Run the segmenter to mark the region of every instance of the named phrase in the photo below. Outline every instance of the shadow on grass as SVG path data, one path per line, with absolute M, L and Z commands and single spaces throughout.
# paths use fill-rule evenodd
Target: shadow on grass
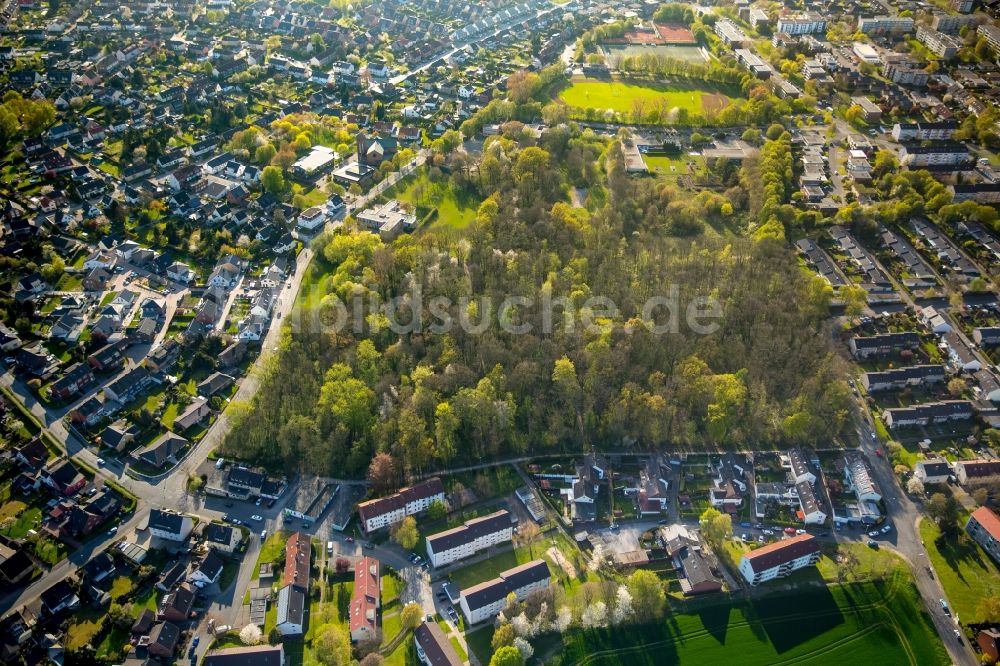
M 844 623 L 845 619 L 830 589 L 821 584 L 810 588 L 797 587 L 793 598 L 786 594 L 777 594 L 755 599 L 747 610 L 747 617 L 756 635 L 761 629 L 779 654 L 786 652 L 814 639 Z M 807 621 L 795 616 L 794 609 L 801 609 L 809 615 Z M 816 571 L 814 575 L 816 582 L 823 582 Z

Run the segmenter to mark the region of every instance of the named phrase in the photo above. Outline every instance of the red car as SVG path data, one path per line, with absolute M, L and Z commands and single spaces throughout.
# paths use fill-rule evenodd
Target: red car
M 354 543 L 354 538 L 349 536 L 349 537 L 346 538 L 347 543 Z
M 876 455 L 881 458 L 883 457 L 883 452 L 881 448 L 877 448 L 879 449 L 876 449 Z
M 784 530 L 785 533 L 789 535 L 794 535 L 797 533 L 796 532 L 795 528 L 790 527 L 786 527 Z

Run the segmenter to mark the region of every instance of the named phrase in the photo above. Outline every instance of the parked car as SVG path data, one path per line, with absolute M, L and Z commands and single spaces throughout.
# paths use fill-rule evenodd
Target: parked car
M 775 533 L 772 530 L 768 529 L 762 529 L 762 534 L 767 536 L 771 536 Z
M 349 543 L 353 544 L 355 541 L 356 540 L 352 537 L 348 536 L 346 539 L 346 542 Z
M 884 534 L 888 534 L 892 529 L 892 525 L 888 524 L 883 527 L 882 526 L 881 533 Z
M 879 549 L 879 543 L 873 540 L 869 540 L 867 543 L 868 547 L 872 548 L 873 549 Z
M 953 632 L 955 636 L 956 639 L 961 642 L 962 640 L 962 636 L 961 632 L 957 629 L 956 628 Z
M 877 529 L 868 532 L 868 536 L 871 537 L 878 537 L 880 533 Z
M 265 529 L 266 530 L 262 530 L 260 534 L 260 538 L 262 542 L 266 540 L 267 534 L 267 530 Z
M 105 462 L 106 461 L 102 458 L 97 458 L 97 460 L 96 461 L 98 466 L 104 466 Z
M 796 533 L 796 529 L 791 527 L 786 527 L 784 530 L 785 534 L 791 535 L 795 535 Z
M 945 614 L 950 616 L 951 612 L 949 607 L 946 601 L 942 597 L 939 601 L 943 611 Z
M 197 647 L 199 644 L 200 640 L 200 636 L 195 636 L 193 640 L 192 641 L 192 647 Z
M 332 541 L 328 541 L 326 546 L 327 554 L 332 554 L 334 547 L 334 542 Z
M 263 520 L 262 516 L 258 515 L 259 514 L 255 514 L 251 516 L 251 520 L 256 521 L 254 522 L 259 522 Z

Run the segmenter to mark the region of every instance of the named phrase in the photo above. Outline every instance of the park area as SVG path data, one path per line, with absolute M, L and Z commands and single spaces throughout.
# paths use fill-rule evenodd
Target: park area
M 639 106 L 650 108 L 662 107 L 682 109 L 695 114 L 706 112 L 717 112 L 730 104 L 729 98 L 720 93 L 697 87 L 681 85 L 662 86 L 640 85 L 622 82 L 585 79 L 574 82 L 559 93 L 559 99 L 568 106 L 580 109 L 592 108 L 602 111 L 609 110 L 622 113 L 631 113 Z

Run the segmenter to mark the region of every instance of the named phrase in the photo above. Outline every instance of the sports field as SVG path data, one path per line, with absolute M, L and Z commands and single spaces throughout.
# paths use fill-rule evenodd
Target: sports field
M 558 95 L 562 101 L 569 106 L 582 109 L 591 108 L 621 112 L 632 112 L 638 102 L 652 108 L 662 106 L 685 109 L 693 113 L 701 113 L 707 110 L 718 110 L 728 105 L 729 99 L 723 95 L 694 88 L 685 88 L 680 86 L 665 88 L 657 88 L 626 83 L 589 80 L 583 80 L 573 83 Z
M 564 633 L 561 666 L 660 666 L 676 664 L 740 663 L 744 665 L 881 663 L 919 666 L 948 663 L 947 654 L 921 607 L 919 598 L 908 577 L 901 575 L 891 580 L 865 584 L 809 588 L 799 585 L 796 590 L 749 601 L 714 602 L 699 599 L 691 612 L 670 616 L 661 624 L 644 627 L 617 627 L 611 630 Z

